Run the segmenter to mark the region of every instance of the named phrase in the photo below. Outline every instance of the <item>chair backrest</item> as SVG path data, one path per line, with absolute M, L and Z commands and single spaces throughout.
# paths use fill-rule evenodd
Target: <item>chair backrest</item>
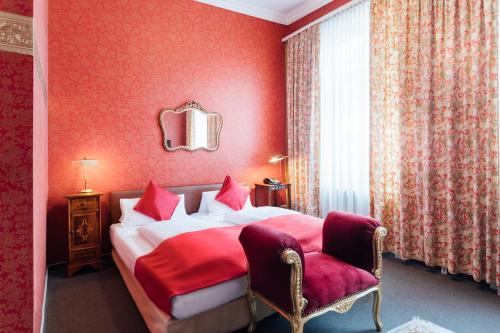
M 293 312 L 290 290 L 291 266 L 282 261 L 282 253 L 287 249 L 291 249 L 298 253 L 302 262 L 302 273 L 304 272 L 305 266 L 303 251 L 297 240 L 293 237 L 270 227 L 259 225 L 250 225 L 243 228 L 239 238 L 246 255 L 249 267 L 250 288 L 271 301 L 289 313 Z
M 373 251 L 373 236 L 376 229 L 381 224 L 376 220 L 367 216 L 358 215 L 335 211 L 333 211 L 328 214 L 323 226 L 323 252 L 330 255 L 347 262 L 357 267 L 365 270 L 371 272 L 374 264 Z

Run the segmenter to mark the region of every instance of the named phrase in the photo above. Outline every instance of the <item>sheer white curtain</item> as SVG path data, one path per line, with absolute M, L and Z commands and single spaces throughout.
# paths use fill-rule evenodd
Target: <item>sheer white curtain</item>
M 321 92 L 321 144 L 320 193 L 321 215 L 325 216 L 331 209 L 367 215 L 369 214 L 369 123 L 370 119 L 369 62 L 370 32 L 370 0 L 363 0 L 327 20 L 321 24 L 320 68 Z

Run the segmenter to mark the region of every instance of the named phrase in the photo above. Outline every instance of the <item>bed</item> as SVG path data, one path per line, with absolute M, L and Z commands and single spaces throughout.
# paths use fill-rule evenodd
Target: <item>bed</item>
M 121 215 L 120 204 L 120 199 L 141 197 L 143 190 L 111 192 L 110 209 L 112 225 L 110 229 L 110 236 L 113 247 L 112 252 L 113 259 L 146 324 L 151 332 L 175 333 L 232 332 L 248 325 L 250 318 L 246 295 L 246 289 L 247 283 L 246 276 L 231 280 L 183 295 L 177 296 L 172 300 L 172 315 L 169 315 L 158 308 L 149 298 L 134 275 L 133 267 L 137 258 L 153 250 L 153 246 L 134 228 L 123 228 L 118 222 Z M 178 194 L 184 194 L 186 211 L 189 215 L 198 211 L 202 193 L 220 189 L 221 184 L 205 185 L 167 188 L 169 191 Z M 274 312 L 260 302 L 257 307 L 258 319 L 262 319 Z M 213 220 L 214 226 L 222 222 Z M 203 215 L 196 217 L 202 219 Z

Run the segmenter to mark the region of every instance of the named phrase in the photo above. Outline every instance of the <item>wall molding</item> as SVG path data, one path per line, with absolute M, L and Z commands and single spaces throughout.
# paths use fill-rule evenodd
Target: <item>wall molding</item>
M 286 24 L 286 16 L 281 13 L 274 11 L 258 6 L 251 5 L 247 3 L 241 1 L 235 0 L 195 0 L 195 1 L 236 12 L 281 24 Z
M 294 10 L 287 14 L 287 20 L 286 24 L 289 25 L 311 13 L 329 3 L 333 1 L 331 0 L 309 0 Z
M 366 0 L 350 0 L 350 1 L 332 10 L 324 15 L 302 27 L 299 29 L 286 36 L 282 39 L 282 42 L 285 42 L 291 38 L 308 29 L 313 26 L 318 24 L 332 17 L 337 15 L 342 12 Z
M 33 18 L 31 17 L 20 15 L 0 11 L 0 51 L 12 52 L 22 54 L 33 55 Z
M 330 2 L 334 0 L 308 0 L 290 12 L 285 13 L 268 9 L 260 6 L 252 5 L 247 2 L 236 0 L 194 0 L 203 3 L 232 11 L 251 16 L 281 24 L 288 25 L 307 15 Z

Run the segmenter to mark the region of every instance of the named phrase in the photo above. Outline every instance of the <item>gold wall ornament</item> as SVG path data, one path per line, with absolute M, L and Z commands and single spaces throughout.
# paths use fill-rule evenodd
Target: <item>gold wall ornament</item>
M 4 51 L 18 53 L 22 54 L 33 55 L 33 21 L 32 17 L 14 14 L 0 11 L 0 51 Z
M 224 121 L 219 113 L 206 111 L 197 101 L 190 101 L 175 109 L 171 109 L 167 108 L 160 111 L 159 122 L 163 137 L 163 145 L 164 149 L 170 152 L 179 150 L 192 151 L 203 150 L 211 152 L 218 149 L 220 141 L 220 135 Z

